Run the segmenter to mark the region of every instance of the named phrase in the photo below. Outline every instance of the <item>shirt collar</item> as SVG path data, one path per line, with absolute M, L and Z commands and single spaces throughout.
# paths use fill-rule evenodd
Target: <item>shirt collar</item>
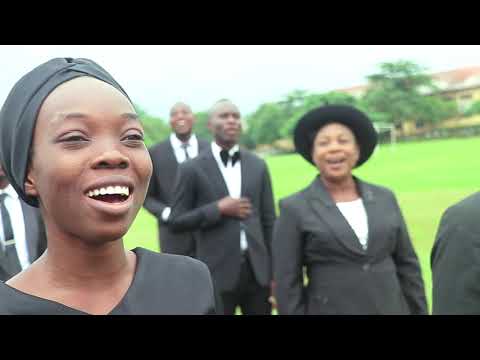
M 171 133 L 170 136 L 170 141 L 173 148 L 177 148 L 178 149 L 182 148 L 182 141 L 179 140 L 175 134 L 176 133 Z M 196 134 L 191 134 L 191 135 L 188 141 L 189 145 L 195 147 L 197 143 L 197 139 L 195 135 Z
M 213 141 L 212 144 L 212 151 L 219 156 L 220 156 L 220 152 L 223 150 L 217 143 Z M 228 152 L 230 156 L 234 156 L 233 155 L 235 152 L 239 151 L 239 145 L 237 144 L 231 148 Z
M 5 189 L 0 189 L 0 194 L 5 193 L 9 196 L 15 199 L 18 199 L 19 197 L 12 185 L 9 184 Z

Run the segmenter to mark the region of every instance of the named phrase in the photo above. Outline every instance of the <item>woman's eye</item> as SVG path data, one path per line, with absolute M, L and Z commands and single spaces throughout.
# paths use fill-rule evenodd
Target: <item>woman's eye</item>
M 144 139 L 142 135 L 138 134 L 130 134 L 132 135 L 127 135 L 124 139 L 124 140 L 137 141 L 143 141 Z
M 137 133 L 133 134 L 129 134 L 125 136 L 122 140 L 122 141 L 126 146 L 133 147 L 140 147 L 144 146 L 144 138 L 143 134 L 140 134 Z
M 60 140 L 62 142 L 77 142 L 88 141 L 86 138 L 86 137 L 79 135 L 73 135 L 65 137 Z

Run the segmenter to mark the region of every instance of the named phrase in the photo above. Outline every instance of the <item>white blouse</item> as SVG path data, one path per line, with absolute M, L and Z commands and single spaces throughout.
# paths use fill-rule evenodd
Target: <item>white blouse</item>
M 368 248 L 367 247 L 368 235 L 368 223 L 367 214 L 363 202 L 361 198 L 353 201 L 347 202 L 339 202 L 335 204 L 339 209 L 355 233 L 361 244 L 364 249 Z

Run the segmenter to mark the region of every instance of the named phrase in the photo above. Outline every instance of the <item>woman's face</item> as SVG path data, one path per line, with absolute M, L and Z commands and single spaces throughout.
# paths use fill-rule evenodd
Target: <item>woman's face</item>
M 62 84 L 51 93 L 44 102 L 39 113 L 33 139 L 33 154 L 25 186 L 27 193 L 38 197 L 49 234 L 59 234 L 72 237 L 93 244 L 99 244 L 119 239 L 127 232 L 144 201 L 152 169 L 151 160 L 143 141 L 143 129 L 133 107 L 125 96 L 109 84 L 90 77 L 80 77 Z
M 315 136 L 312 148 L 312 158 L 323 177 L 329 180 L 334 181 L 341 180 L 351 176 L 351 172 L 359 158 L 359 149 L 354 135 L 349 128 L 339 123 L 331 123 L 322 127 Z

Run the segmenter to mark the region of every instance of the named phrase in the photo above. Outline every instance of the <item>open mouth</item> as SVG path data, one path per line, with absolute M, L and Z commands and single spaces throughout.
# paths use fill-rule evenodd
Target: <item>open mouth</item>
M 116 185 L 110 186 L 102 187 L 88 191 L 86 195 L 94 200 L 110 203 L 121 203 L 126 201 L 130 196 L 131 192 L 128 186 L 123 186 Z
M 330 159 L 326 160 L 327 163 L 331 165 L 336 165 L 341 164 L 345 162 L 345 158 L 338 158 L 336 159 Z
M 175 128 L 180 129 L 186 128 L 187 126 L 187 122 L 184 120 L 178 120 L 175 124 Z

